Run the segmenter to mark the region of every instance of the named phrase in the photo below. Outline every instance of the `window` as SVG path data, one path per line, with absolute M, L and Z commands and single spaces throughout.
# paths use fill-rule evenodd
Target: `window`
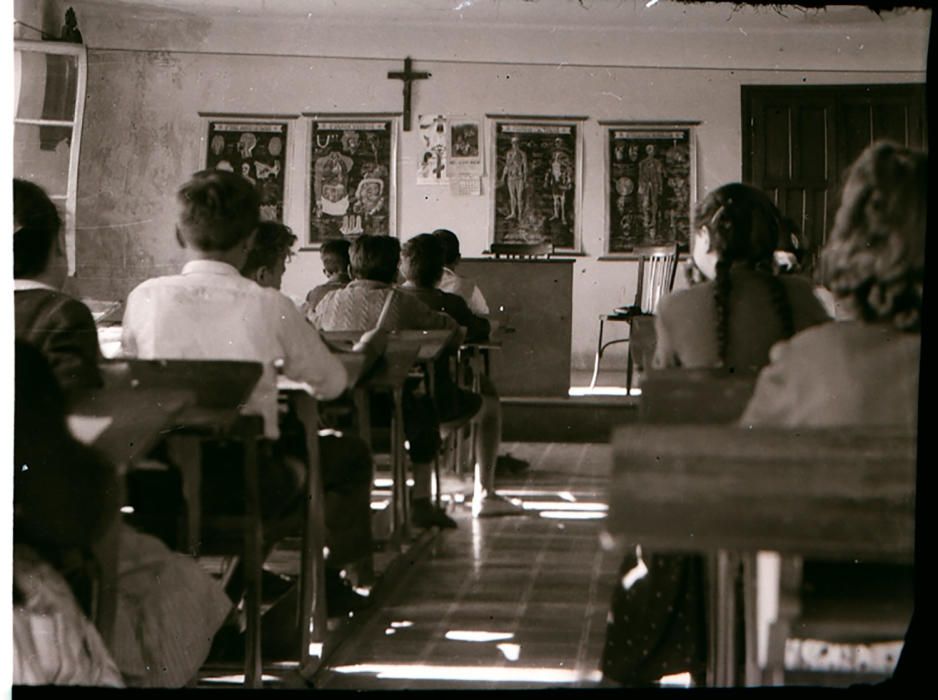
M 84 45 L 43 41 L 16 40 L 14 44 L 14 176 L 35 182 L 42 186 L 59 208 L 64 220 L 65 243 L 70 275 L 75 272 L 75 218 L 79 149 L 86 80 L 86 51 Z

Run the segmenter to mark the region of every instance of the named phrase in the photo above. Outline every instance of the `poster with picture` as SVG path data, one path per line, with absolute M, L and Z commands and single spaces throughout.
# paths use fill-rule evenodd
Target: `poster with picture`
M 643 125 L 641 124 L 607 124 L 606 167 L 606 251 L 608 255 L 627 254 L 637 246 L 663 245 L 676 242 L 685 247 L 688 243 L 692 203 L 696 198 L 694 138 L 694 126 L 685 124 Z
M 417 185 L 449 185 L 448 156 L 448 141 L 449 131 L 447 117 L 441 114 L 432 115 L 419 115 L 418 120 L 418 127 L 421 149 L 417 164 Z
M 396 169 L 396 132 L 394 119 L 356 115 L 339 117 L 315 116 L 310 125 L 311 152 L 310 171 L 310 224 L 307 245 L 316 246 L 329 239 L 362 234 L 395 235 Z
M 283 218 L 288 126 L 286 122 L 255 121 L 235 118 L 235 120 L 208 120 L 206 168 L 231 171 L 239 174 L 252 183 L 261 197 L 261 220 L 282 222 Z
M 481 124 L 479 120 L 462 117 L 451 117 L 450 121 L 449 166 L 451 175 L 470 175 L 479 176 L 483 175 L 483 162 L 481 140 Z
M 580 211 L 581 171 L 578 123 L 566 119 L 533 118 L 517 121 L 495 121 L 491 175 L 493 243 L 524 243 L 551 242 L 556 250 L 579 250 L 580 241 L 579 228 Z

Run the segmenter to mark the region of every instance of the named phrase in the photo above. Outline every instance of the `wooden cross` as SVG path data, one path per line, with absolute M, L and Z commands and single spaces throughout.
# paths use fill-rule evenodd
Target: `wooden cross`
M 393 71 L 388 73 L 388 79 L 399 79 L 403 81 L 403 115 L 404 123 L 403 127 L 404 131 L 411 131 L 411 95 L 412 81 L 431 77 L 431 73 L 427 72 L 416 72 L 412 71 L 412 59 L 408 56 L 404 61 L 404 72 Z

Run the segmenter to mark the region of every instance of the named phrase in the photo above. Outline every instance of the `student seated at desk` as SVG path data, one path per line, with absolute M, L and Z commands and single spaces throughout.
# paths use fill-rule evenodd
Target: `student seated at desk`
M 281 359 L 285 376 L 309 384 L 318 399 L 334 399 L 347 388 L 347 374 L 341 362 L 332 355 L 319 336 L 286 296 L 242 276 L 240 270 L 247 260 L 259 221 L 259 198 L 249 181 L 230 172 L 207 170 L 195 174 L 177 193 L 176 237 L 190 258 L 180 274 L 150 279 L 134 289 L 128 297 L 123 326 L 123 348 L 126 355 L 148 359 L 233 360 L 261 362 L 263 373 L 242 411 L 264 417 L 264 438 L 258 449 L 261 479 L 261 507 L 266 532 L 298 533 L 302 522 L 305 467 L 287 455 L 279 440 L 277 373 L 274 363 Z M 240 512 L 244 499 L 239 480 L 232 477 L 232 459 L 237 459 L 237 446 L 206 443 L 203 447 L 203 509 L 215 513 Z
M 222 588 L 189 557 L 169 551 L 160 541 L 115 521 L 119 518 L 115 469 L 98 454 L 75 440 L 66 427 L 64 397 L 43 355 L 29 345 L 16 343 L 16 413 L 14 447 L 15 483 L 15 541 L 33 552 L 25 560 L 44 577 L 36 557 L 63 574 L 79 600 L 90 613 L 90 592 L 82 564 L 90 546 L 110 527 L 117 526 L 116 613 L 110 651 L 125 684 L 136 687 L 181 687 L 191 680 L 208 655 L 213 637 L 226 618 L 232 605 Z M 90 652 L 102 665 L 93 676 L 95 683 L 114 684 L 109 668 L 97 652 L 94 642 L 86 636 L 89 646 L 70 649 L 77 659 Z M 29 582 L 29 594 L 43 596 L 55 589 L 43 590 L 42 580 Z M 39 649 L 45 659 L 51 658 L 63 648 Z M 48 683 L 65 682 L 66 674 L 45 678 Z M 68 640 L 48 638 L 40 642 L 50 645 Z M 61 670 L 69 669 L 69 659 L 63 659 Z M 51 612 L 47 624 L 58 618 Z
M 780 231 L 779 211 L 762 191 L 734 182 L 712 191 L 695 207 L 691 249 L 693 261 L 705 281 L 661 299 L 656 316 L 657 345 L 655 367 L 724 367 L 744 372 L 757 370 L 768 362 L 771 345 L 803 329 L 829 320 L 809 281 L 795 275 L 775 276 L 772 265 Z M 645 553 L 643 558 L 636 553 L 627 554 L 619 570 L 620 584 L 614 590 L 602 664 L 603 675 L 625 685 L 649 685 L 665 675 L 689 671 L 697 684 L 702 682 L 706 666 L 706 622 L 704 614 L 703 560 L 699 557 Z
M 354 591 L 341 576 L 342 568 L 370 556 L 372 549 L 370 498 L 373 474 L 372 457 L 366 444 L 356 436 L 331 434 L 320 436 L 320 462 L 325 500 L 326 545 L 329 551 L 326 566 L 327 607 L 330 615 L 337 615 L 360 608 L 368 599 Z M 262 222 L 257 228 L 252 247 L 241 269 L 242 275 L 265 288 L 279 291 L 286 264 L 292 255 L 291 250 L 297 239 L 288 226 L 274 222 Z M 281 437 L 286 453 L 304 462 L 307 458 L 305 428 L 290 411 L 280 421 Z
M 366 330 L 375 328 L 398 273 L 400 247 L 398 239 L 387 236 L 362 235 L 353 242 L 350 249 L 352 280 L 344 289 L 334 291 L 321 300 L 310 316 L 311 323 L 324 330 Z M 453 528 L 457 525 L 445 512 L 432 504 L 430 499 L 431 465 L 440 448 L 439 424 L 441 420 L 451 420 L 463 415 L 472 416 L 481 408 L 481 399 L 478 395 L 458 390 L 452 392 L 453 402 L 440 413 L 428 396 L 415 394 L 416 387 L 409 385 L 404 392 L 404 429 L 408 442 L 414 477 L 412 520 L 417 527 L 428 528 L 434 525 L 445 528 Z M 450 347 L 455 352 L 464 337 L 461 327 L 449 316 L 433 311 L 412 296 L 398 293 L 394 297 L 387 311 L 384 328 L 388 330 L 455 330 L 455 337 Z M 372 404 L 381 418 L 390 413 L 389 407 Z
M 476 283 L 471 279 L 462 276 L 455 272 L 461 258 L 459 238 L 451 230 L 440 228 L 433 231 L 433 235 L 441 244 L 443 251 L 443 274 L 437 286 L 441 291 L 459 296 L 466 302 L 472 314 L 487 320 L 489 309 L 486 299 Z M 518 475 L 529 468 L 529 463 L 510 454 L 499 455 L 496 460 L 496 473 Z
M 726 367 L 745 371 L 760 368 L 768 362 L 768 351 L 775 342 L 812 325 L 828 321 L 829 317 L 814 294 L 810 281 L 798 275 L 779 276 L 773 273 L 774 253 L 779 238 L 780 218 L 778 210 L 763 192 L 742 183 L 731 183 L 718 188 L 699 203 L 695 212 L 696 230 L 692 236 L 691 249 L 694 264 L 707 281 L 664 297 L 658 307 L 655 324 L 657 341 L 654 367 Z
M 305 313 L 312 311 L 323 297 L 335 290 L 344 288 L 351 280 L 349 273 L 350 260 L 349 255 L 350 241 L 344 238 L 325 240 L 320 249 L 320 255 L 323 267 L 323 272 L 327 278 L 327 282 L 313 288 L 307 293 L 306 300 Z
M 925 251 L 928 156 L 887 141 L 871 144 L 851 166 L 827 244 L 820 256 L 820 274 L 840 306 L 849 313 L 849 320 L 809 328 L 772 348 L 770 364 L 761 371 L 752 397 L 739 423 L 744 426 L 760 425 L 825 427 L 890 425 L 904 427 L 914 434 L 918 427 L 919 379 Z M 804 561 L 803 584 L 804 591 L 834 589 L 846 596 L 863 589 L 900 606 L 911 602 L 913 583 L 911 566 L 858 563 L 851 564 Z
M 84 391 L 102 386 L 102 380 L 98 367 L 100 355 L 97 332 L 90 310 L 80 301 L 62 292 L 67 276 L 67 260 L 61 236 L 61 219 L 55 206 L 41 187 L 25 180 L 13 179 L 14 233 L 13 237 L 14 267 L 15 337 L 37 346 L 49 361 L 69 401 Z
M 118 510 L 116 470 L 91 450 L 73 439 L 65 422 L 65 398 L 40 350 L 18 339 L 15 344 L 15 369 L 13 573 L 13 631 L 12 684 L 17 685 L 75 685 L 124 687 L 124 682 L 108 649 L 90 620 L 93 562 L 90 552 L 93 545 L 116 520 Z
M 401 270 L 406 281 L 400 289 L 413 296 L 435 311 L 446 313 L 466 329 L 466 342 L 479 342 L 488 339 L 490 327 L 488 320 L 472 313 L 462 297 L 442 291 L 436 287 L 443 273 L 443 247 L 437 237 L 427 233 L 417 235 L 404 243 L 401 260 Z M 488 376 L 481 376 L 482 409 L 473 420 L 477 421 L 476 442 L 474 448 L 479 476 L 475 481 L 477 492 L 473 496 L 473 515 L 477 517 L 489 517 L 498 515 L 523 514 L 523 510 L 495 493 L 495 470 L 501 435 L 501 406 L 494 385 Z M 437 381 L 438 387 L 452 381 L 444 368 L 443 375 Z

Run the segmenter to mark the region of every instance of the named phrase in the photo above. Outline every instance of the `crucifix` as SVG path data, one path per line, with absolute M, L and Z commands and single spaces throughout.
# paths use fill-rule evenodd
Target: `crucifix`
M 404 72 L 394 71 L 388 73 L 388 79 L 399 79 L 403 81 L 403 118 L 404 122 L 403 127 L 404 131 L 411 131 L 411 95 L 412 81 L 431 77 L 431 73 L 427 72 L 416 72 L 412 71 L 412 59 L 408 56 L 404 61 Z

